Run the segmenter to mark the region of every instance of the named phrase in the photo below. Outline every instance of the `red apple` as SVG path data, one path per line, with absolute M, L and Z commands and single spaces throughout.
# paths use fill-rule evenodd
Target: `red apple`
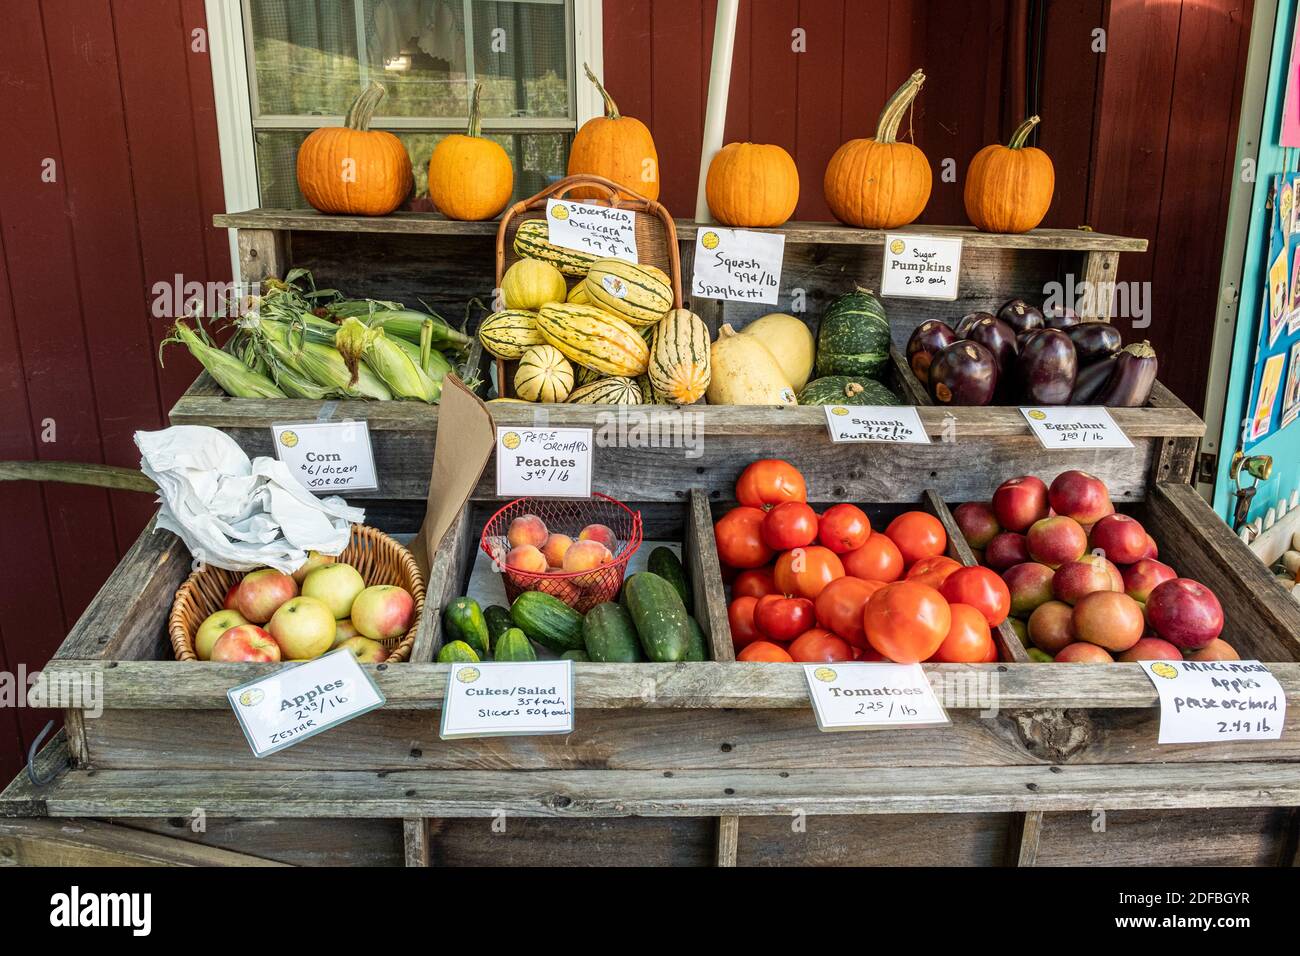
M 337 562 L 337 557 L 328 555 L 324 555 L 311 549 L 305 562 L 291 575 L 300 586 L 308 574 L 319 568 Z
M 1159 556 L 1159 550 L 1157 544 L 1149 534 L 1146 539 L 1147 546 L 1142 558 L 1157 559 Z
M 216 641 L 228 630 L 248 623 L 238 611 L 223 609 L 207 617 L 196 630 L 193 640 L 194 651 L 200 660 L 209 660 Z
M 1061 473 L 1052 483 L 1048 492 L 1049 505 L 1056 514 L 1072 518 L 1083 525 L 1091 525 L 1113 511 L 1107 487 L 1101 479 L 1079 470 L 1072 470 Z
M 1117 569 L 1105 558 L 1095 554 L 1085 554 L 1078 560 L 1065 563 L 1055 573 L 1052 586 L 1054 597 L 1074 606 L 1085 595 L 1098 591 L 1122 591 L 1122 580 Z
M 1143 558 L 1125 568 L 1122 573 L 1125 593 L 1144 604 L 1149 598 L 1150 592 L 1161 583 L 1177 578 L 1177 571 L 1153 558 Z
M 984 549 L 984 563 L 994 570 L 1002 572 L 1017 564 L 1029 562 L 1030 558 L 1024 535 L 1012 532 L 1002 532 L 994 537 Z
M 545 524 L 538 516 L 531 514 L 524 514 L 513 519 L 508 530 L 507 539 L 511 548 L 518 548 L 522 546 L 530 546 L 540 549 L 544 544 L 548 536 L 548 531 Z
M 1011 594 L 1010 614 L 1014 616 L 1025 617 L 1042 604 L 1053 598 L 1053 579 L 1055 572 L 1045 565 L 1035 562 L 1026 562 L 1012 566 L 1001 574 Z
M 1095 591 L 1081 597 L 1074 608 L 1073 617 L 1074 629 L 1080 640 L 1095 644 L 1113 652 L 1122 652 L 1134 646 L 1143 636 L 1145 625 L 1141 606 L 1133 599 L 1122 593 L 1114 591 Z
M 1048 601 L 1036 608 L 1029 618 L 1027 626 L 1030 641 L 1038 648 L 1050 654 L 1055 654 L 1076 640 L 1076 636 L 1073 625 L 1073 607 L 1058 601 Z
M 377 585 L 366 588 L 354 601 L 351 618 L 354 625 L 361 635 L 379 641 L 395 638 L 405 634 L 411 625 L 415 610 L 414 600 L 406 590 L 394 585 Z
M 244 577 L 240 583 L 237 598 L 238 610 L 250 623 L 261 624 L 268 622 L 279 607 L 298 594 L 298 586 L 291 576 L 270 568 L 253 571 Z
M 1216 639 L 1223 629 L 1224 617 L 1220 603 L 1212 591 L 1199 582 L 1184 578 L 1175 578 L 1157 585 L 1150 593 L 1146 606 L 1148 618 L 1152 627 L 1159 635 L 1184 651 L 1200 649 Z
M 231 584 L 226 593 L 223 602 L 223 609 L 230 610 L 238 610 L 237 598 L 239 587 L 239 581 Z
M 1213 661 L 1240 660 L 1239 655 L 1231 645 L 1220 639 L 1215 639 L 1189 655 L 1188 659 L 1196 661 Z
M 360 635 L 349 617 L 336 621 L 336 625 L 335 634 L 331 649 L 335 649 L 341 646 L 345 642 Z
M 1039 520 L 1031 526 L 1026 536 L 1027 549 L 1032 560 L 1042 563 L 1054 569 L 1081 558 L 1087 551 L 1087 536 L 1080 524 L 1070 517 L 1057 515 Z
M 1048 516 L 1048 490 L 1042 480 L 1034 476 L 1024 476 L 1005 481 L 995 491 L 992 497 L 991 507 L 997 521 L 1004 530 L 1023 533 L 1036 521 Z
M 967 543 L 974 549 L 983 549 L 1002 530 L 991 505 L 980 502 L 968 502 L 960 505 L 953 511 L 953 516 Z
M 340 647 L 349 651 L 359 663 L 383 663 L 389 658 L 389 652 L 378 642 L 358 635 L 343 642 Z
M 1183 660 L 1182 655 L 1176 647 L 1168 642 L 1158 638 L 1148 637 L 1142 637 L 1130 648 L 1122 653 L 1117 659 L 1123 662 L 1134 662 L 1152 660 Z
M 212 649 L 211 660 L 215 662 L 277 662 L 282 659 L 280 647 L 268 632 L 254 625 L 246 624 L 229 629 L 219 637 Z
M 1119 564 L 1131 564 L 1143 558 L 1147 549 L 1148 536 L 1142 525 L 1136 520 L 1126 515 L 1112 514 L 1103 517 L 1094 525 L 1090 533 L 1089 547 L 1093 550 L 1101 550 L 1108 559 Z
M 1097 645 L 1085 642 L 1077 642 L 1068 645 L 1055 655 L 1054 661 L 1058 663 L 1106 663 L 1113 662 L 1114 658 L 1104 649 Z
M 328 606 L 321 600 L 306 595 L 291 599 L 278 609 L 268 625 L 267 629 L 280 648 L 282 656 L 289 660 L 307 660 L 320 656 L 332 646 L 336 630 L 336 618 Z

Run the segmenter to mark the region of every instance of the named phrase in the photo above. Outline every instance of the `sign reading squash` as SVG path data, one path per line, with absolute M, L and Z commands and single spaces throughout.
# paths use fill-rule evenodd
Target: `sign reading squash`
M 630 210 L 555 199 L 547 201 L 547 220 L 549 242 L 555 245 L 597 255 L 637 263 L 638 257 L 635 227 L 635 213 Z
M 701 225 L 698 230 L 695 249 L 692 294 L 707 298 L 770 304 L 778 304 L 785 235 Z

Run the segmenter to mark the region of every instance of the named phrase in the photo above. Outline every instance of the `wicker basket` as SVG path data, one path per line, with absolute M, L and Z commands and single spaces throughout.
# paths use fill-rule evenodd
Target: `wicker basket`
M 392 538 L 372 527 L 353 524 L 350 541 L 337 560 L 351 565 L 359 572 L 367 586 L 384 584 L 401 586 L 413 596 L 415 607 L 411 628 L 403 636 L 381 642 L 389 651 L 388 663 L 404 662 L 409 658 L 425 603 L 425 587 L 423 578 L 411 554 Z M 177 591 L 168 622 L 169 637 L 178 661 L 199 660 L 193 649 L 193 637 L 197 629 L 208 616 L 222 609 L 227 591 L 245 574 L 214 567 L 207 567 L 191 574 Z
M 681 309 L 683 304 L 680 254 L 674 220 L 665 207 L 653 200 L 637 195 L 629 197 L 627 190 L 602 177 L 591 175 L 574 175 L 560 180 L 529 199 L 518 202 L 504 212 L 498 229 L 496 249 L 496 287 L 500 288 L 502 278 L 507 268 L 519 259 L 513 248 L 515 234 L 521 222 L 530 219 L 545 219 L 547 200 L 563 198 L 574 190 L 587 190 L 599 194 L 599 199 L 583 198 L 581 202 L 630 209 L 635 213 L 638 261 L 661 268 L 670 277 L 673 296 L 673 309 Z M 499 397 L 513 397 L 513 369 L 516 363 L 497 358 L 496 362 Z

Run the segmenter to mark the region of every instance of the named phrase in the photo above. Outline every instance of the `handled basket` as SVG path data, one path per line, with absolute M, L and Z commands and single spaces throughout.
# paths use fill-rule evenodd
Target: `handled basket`
M 397 585 L 407 590 L 413 597 L 415 609 L 410 629 L 402 636 L 381 642 L 389 652 L 388 663 L 404 662 L 409 658 L 425 603 L 425 586 L 423 577 L 411 554 L 395 540 L 375 528 L 353 524 L 349 543 L 337 559 L 354 567 L 367 585 Z M 244 573 L 209 566 L 192 573 L 177 591 L 168 622 L 169 637 L 178 661 L 198 661 L 193 644 L 193 638 L 198 628 L 208 616 L 222 609 L 227 591 L 244 577 Z
M 591 499 L 569 499 L 521 498 L 510 502 L 496 512 L 485 524 L 481 538 L 481 547 L 502 574 L 507 597 L 511 602 L 524 591 L 536 590 L 551 594 L 582 613 L 598 604 L 615 599 L 623 582 L 628 562 L 642 542 L 642 524 L 640 512 L 607 495 L 594 493 Z M 511 521 L 525 515 L 534 515 L 542 520 L 550 532 L 568 535 L 576 541 L 581 529 L 592 524 L 603 524 L 617 536 L 612 562 L 593 569 L 568 572 L 558 571 L 535 573 L 505 567 L 506 554 L 510 548 L 507 537 Z
M 521 222 L 530 219 L 545 219 L 548 199 L 564 199 L 576 190 L 584 196 L 576 201 L 632 210 L 635 214 L 638 261 L 661 269 L 670 276 L 674 310 L 683 306 L 680 253 L 674 219 L 664 206 L 655 201 L 634 193 L 606 178 L 593 175 L 573 175 L 560 180 L 527 200 L 522 200 L 509 207 L 502 216 L 497 234 L 495 283 L 498 289 L 507 268 L 520 258 L 514 251 L 514 237 Z M 513 368 L 516 363 L 496 358 L 498 395 L 504 398 L 513 396 Z M 594 193 L 595 198 L 584 198 Z

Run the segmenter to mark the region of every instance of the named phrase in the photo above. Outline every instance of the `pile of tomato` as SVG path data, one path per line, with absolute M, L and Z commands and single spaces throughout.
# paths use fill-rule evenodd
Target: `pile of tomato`
M 986 567 L 964 567 L 946 554 L 948 539 L 941 521 L 926 511 L 908 511 L 895 517 L 883 531 L 873 530 L 868 514 L 853 504 L 834 504 L 820 513 L 808 504 L 805 478 L 792 464 L 768 458 L 748 465 L 734 486 L 738 504 L 714 523 L 718 554 L 731 589 L 729 623 L 738 661 L 776 662 L 890 661 L 899 662 L 995 662 L 998 658 L 992 631 L 1010 612 L 1010 593 L 1000 576 Z

